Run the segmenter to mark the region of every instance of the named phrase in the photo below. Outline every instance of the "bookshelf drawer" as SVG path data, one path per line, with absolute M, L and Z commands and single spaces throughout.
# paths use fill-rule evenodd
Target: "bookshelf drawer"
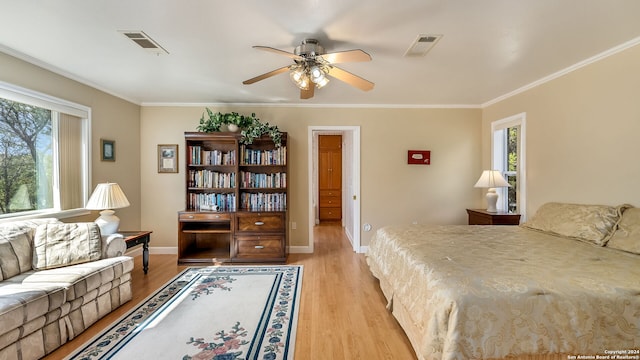
M 285 256 L 284 255 L 283 241 L 285 239 L 281 236 L 272 235 L 274 236 L 236 236 L 236 255 L 238 258 L 247 257 L 254 258 L 254 257 L 277 258 Z
M 225 213 L 198 213 L 192 212 L 194 213 L 179 213 L 179 221 L 206 221 L 210 222 L 223 221 L 231 221 L 231 214 Z
M 240 232 L 285 232 L 285 223 L 283 214 L 249 213 L 247 214 L 239 214 L 236 216 L 237 222 L 237 226 L 236 230 Z

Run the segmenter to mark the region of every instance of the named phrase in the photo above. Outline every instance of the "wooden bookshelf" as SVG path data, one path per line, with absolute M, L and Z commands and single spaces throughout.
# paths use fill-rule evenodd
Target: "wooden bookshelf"
M 282 144 L 277 148 L 271 139 L 265 136 L 255 139 L 252 144 L 241 144 L 241 134 L 225 132 L 213 133 L 185 132 L 186 163 L 185 168 L 186 183 L 185 210 L 178 213 L 179 228 L 178 233 L 178 264 L 240 262 L 282 262 L 286 261 L 288 209 L 288 193 L 287 134 L 282 132 Z

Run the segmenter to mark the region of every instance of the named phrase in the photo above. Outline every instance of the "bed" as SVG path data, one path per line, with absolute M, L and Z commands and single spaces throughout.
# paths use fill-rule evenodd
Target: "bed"
M 377 231 L 371 240 L 366 259 L 372 273 L 378 279 L 389 308 L 405 331 L 419 359 L 500 359 L 504 358 L 567 359 L 571 356 L 592 356 L 619 351 L 639 359 L 640 339 L 640 209 L 627 206 L 610 206 L 550 203 L 542 206 L 530 222 L 519 226 L 415 225 L 387 226 Z

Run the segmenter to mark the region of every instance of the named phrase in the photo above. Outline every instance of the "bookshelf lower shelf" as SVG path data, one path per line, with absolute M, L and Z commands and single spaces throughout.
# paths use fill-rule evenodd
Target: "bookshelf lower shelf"
M 183 230 L 182 232 L 186 234 L 230 234 L 230 231 L 228 230 L 216 230 L 205 229 L 201 230 Z
M 219 249 L 187 249 L 178 259 L 178 264 L 208 264 L 225 263 L 231 261 L 229 250 Z

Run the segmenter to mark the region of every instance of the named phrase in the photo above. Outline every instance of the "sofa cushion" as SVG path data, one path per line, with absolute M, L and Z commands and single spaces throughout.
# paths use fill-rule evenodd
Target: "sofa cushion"
M 0 236 L 0 280 L 5 280 L 31 269 L 32 248 L 31 244 L 31 240 L 27 230 L 24 230 L 23 232 L 9 236 Z
M 54 285 L 65 289 L 65 297 L 66 301 L 71 301 L 84 296 L 89 292 L 124 276 L 130 277 L 130 273 L 133 269 L 133 259 L 128 256 L 122 256 L 89 262 L 72 266 L 62 267 L 47 270 L 27 272 L 16 277 L 25 285 L 34 284 L 45 284 Z
M 38 219 L 0 223 L 0 280 L 5 280 L 24 272 L 31 270 L 32 264 L 32 254 L 33 250 L 32 246 L 34 230 L 38 225 L 48 223 L 57 223 L 59 220 L 52 218 Z
M 46 314 L 62 306 L 66 300 L 65 297 L 65 289 L 54 284 L 23 284 L 18 281 L 7 280 L 0 282 L 0 323 L 2 326 L 0 329 L 0 335 L 4 334 Z
M 49 269 L 97 260 L 101 258 L 101 246 L 102 242 L 98 225 L 92 222 L 84 223 L 53 223 L 40 225 L 36 228 L 34 237 L 33 270 Z

